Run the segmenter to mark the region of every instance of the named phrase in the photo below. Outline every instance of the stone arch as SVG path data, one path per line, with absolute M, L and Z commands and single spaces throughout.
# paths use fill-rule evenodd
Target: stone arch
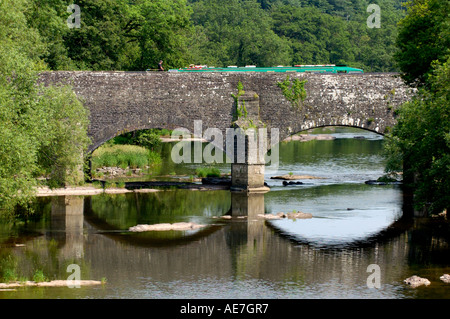
M 288 135 L 287 139 L 288 138 L 295 135 L 296 135 L 300 133 L 319 128 L 339 127 L 343 127 L 359 129 L 360 130 L 370 132 L 384 137 L 386 133 L 382 133 L 374 129 L 370 128 L 352 125 L 319 125 L 321 126 L 317 126 L 305 129 L 301 129 L 301 130 Z
M 165 129 L 165 127 L 155 126 L 157 127 L 150 125 L 139 125 L 133 128 L 128 128 L 120 130 L 105 130 L 106 132 L 101 136 L 103 137 L 95 139 L 95 135 L 90 137 L 94 140 L 93 141 L 89 147 L 88 146 L 87 154 L 91 154 L 98 148 L 110 140 L 116 137 L 126 133 L 135 132 L 143 130 L 152 129 Z

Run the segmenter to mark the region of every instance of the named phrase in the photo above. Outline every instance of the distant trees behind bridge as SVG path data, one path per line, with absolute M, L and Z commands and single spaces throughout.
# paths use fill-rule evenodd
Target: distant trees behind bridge
M 367 72 L 380 72 L 397 71 L 392 58 L 396 50 L 397 24 L 406 13 L 401 0 L 326 0 L 132 0 L 27 0 L 26 16 L 29 26 L 38 32 L 46 47 L 41 56 L 51 70 L 137 70 L 156 69 L 159 61 L 163 59 L 165 69 L 183 67 L 193 64 L 206 64 L 214 66 L 243 65 L 269 66 L 303 64 L 346 64 L 363 69 Z M 366 10 L 371 2 L 380 6 L 380 28 L 369 28 L 367 21 L 372 12 Z M 80 8 L 79 27 L 68 28 L 73 18 L 66 8 L 74 2 Z

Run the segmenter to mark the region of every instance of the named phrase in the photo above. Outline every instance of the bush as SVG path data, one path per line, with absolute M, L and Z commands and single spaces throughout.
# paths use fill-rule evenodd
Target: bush
M 36 283 L 41 282 L 47 281 L 47 279 L 44 274 L 42 270 L 36 270 L 36 271 L 33 276 L 33 281 L 38 282 Z
M 206 177 L 220 177 L 221 175 L 220 170 L 217 168 L 212 167 L 208 167 L 206 168 L 197 168 L 196 171 L 197 176 L 201 178 Z
M 132 145 L 104 145 L 92 153 L 92 169 L 96 169 L 103 166 L 110 167 L 119 167 L 124 169 L 128 167 L 135 168 L 144 168 L 148 165 L 157 164 L 161 163 L 160 155 L 156 152 L 150 151 L 143 147 Z

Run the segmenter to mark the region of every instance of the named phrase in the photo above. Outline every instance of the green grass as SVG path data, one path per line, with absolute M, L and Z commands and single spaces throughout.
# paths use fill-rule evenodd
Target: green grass
M 130 168 L 145 168 L 145 167 L 161 163 L 161 158 L 159 154 L 142 147 L 134 145 L 103 145 L 92 153 L 92 169 L 94 170 L 101 167 L 119 167 L 123 169 Z
M 197 168 L 196 171 L 197 176 L 202 178 L 205 177 L 220 177 L 221 175 L 220 171 L 218 168 L 210 167 L 205 167 L 203 168 Z
M 40 282 L 44 282 L 49 280 L 45 277 L 45 276 L 42 270 L 36 270 L 33 276 L 33 281 L 38 282 L 36 283 Z
M 8 268 L 3 271 L 3 281 L 6 282 L 13 282 L 18 280 L 18 275 L 17 275 L 15 270 L 13 269 Z

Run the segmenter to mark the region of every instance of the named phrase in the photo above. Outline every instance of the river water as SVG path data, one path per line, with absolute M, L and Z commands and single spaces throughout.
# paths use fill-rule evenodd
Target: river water
M 38 269 L 49 279 L 65 279 L 72 273 L 67 271 L 67 266 L 73 264 L 80 266 L 81 279 L 92 280 L 106 279 L 106 285 L 77 288 L 18 288 L 11 290 L 0 290 L 0 298 L 224 298 L 282 298 L 450 298 L 450 284 L 443 283 L 438 277 L 450 272 L 449 224 L 435 219 L 414 217 L 399 185 L 367 185 L 363 182 L 383 175 L 382 138 L 369 132 L 336 129 L 332 133 L 336 140 L 294 141 L 280 144 L 280 164 L 278 170 L 266 170 L 266 182 L 271 188 L 269 193 L 249 197 L 227 191 L 198 191 L 174 189 L 152 193 L 134 193 L 110 195 L 50 197 L 37 199 L 35 215 L 15 222 L 4 221 L 0 223 L 0 275 L 13 272 L 16 276 L 30 279 Z M 127 228 L 140 224 L 171 223 L 190 221 L 207 225 L 199 230 L 132 233 Z M 193 175 L 197 165 L 175 165 L 168 156 L 171 147 L 167 144 L 165 164 L 160 174 Z M 313 214 L 311 219 L 263 220 L 257 214 L 287 212 L 295 210 Z M 304 180 L 302 185 L 285 186 L 269 177 L 291 173 L 298 175 L 311 175 L 321 178 Z M 428 278 L 432 285 L 412 288 L 402 282 L 413 274 Z M 378 268 L 379 279 L 368 280 L 374 265 Z M 224 163 L 218 167 L 224 172 L 231 171 Z M 372 288 L 370 282 L 379 282 L 379 288 Z M 222 215 L 231 215 L 233 219 L 221 219 Z

